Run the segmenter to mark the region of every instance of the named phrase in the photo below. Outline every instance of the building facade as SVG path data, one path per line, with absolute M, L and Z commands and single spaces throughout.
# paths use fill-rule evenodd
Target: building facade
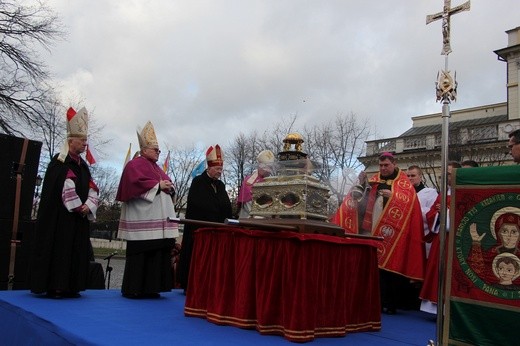
M 448 160 L 462 161 L 467 160 L 473 160 L 483 166 L 510 164 L 512 161 L 507 148 L 508 135 L 511 131 L 520 128 L 520 90 L 518 84 L 520 77 L 520 26 L 506 32 L 508 36 L 508 47 L 495 51 L 499 60 L 506 62 L 507 66 L 507 102 L 486 105 L 454 111 L 450 112 Z M 417 165 L 422 168 L 427 184 L 432 187 L 439 187 L 440 181 L 442 130 L 442 113 L 412 117 L 412 127 L 398 137 L 367 141 L 366 155 L 357 159 L 365 165 L 367 173 L 374 173 L 378 171 L 378 157 L 381 152 L 392 152 L 396 157 L 400 168 L 405 169 L 411 165 Z

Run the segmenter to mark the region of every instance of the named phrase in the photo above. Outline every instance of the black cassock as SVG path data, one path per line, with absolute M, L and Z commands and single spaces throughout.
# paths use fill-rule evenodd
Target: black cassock
M 69 169 L 76 175 L 76 192 L 83 203 L 87 200 L 91 177 L 89 169 L 84 160 L 80 158 L 79 164 L 67 156 L 64 162 L 57 160 L 57 154 L 50 162 L 45 175 L 37 218 L 35 240 L 30 263 L 29 274 L 29 280 L 30 290 L 34 293 L 43 293 L 48 291 L 57 290 L 65 292 L 78 292 L 86 289 L 89 271 L 90 257 L 90 244 L 89 221 L 79 213 L 68 211 L 63 204 L 62 197 L 63 188 Z
M 223 223 L 227 217 L 232 218 L 232 208 L 231 203 L 223 182 L 219 180 L 215 180 L 209 177 L 206 171 L 194 178 L 189 190 L 187 202 L 186 219 L 190 219 Z M 187 289 L 189 270 L 193 247 L 193 232 L 200 226 L 192 225 L 184 225 L 183 235 L 178 272 L 178 277 L 180 284 L 183 289 Z

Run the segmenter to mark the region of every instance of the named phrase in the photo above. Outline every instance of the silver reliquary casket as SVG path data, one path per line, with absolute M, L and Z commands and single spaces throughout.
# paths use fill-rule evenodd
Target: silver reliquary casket
M 328 220 L 328 203 L 330 195 L 328 187 L 322 183 L 312 174 L 317 165 L 309 160 L 306 153 L 302 152 L 302 146 L 303 140 L 299 134 L 291 133 L 284 140 L 284 150 L 278 154 L 278 160 L 275 174 L 265 178 L 263 182 L 256 183 L 252 188 L 253 200 L 250 216 L 254 217 L 273 218 L 288 218 L 322 220 Z

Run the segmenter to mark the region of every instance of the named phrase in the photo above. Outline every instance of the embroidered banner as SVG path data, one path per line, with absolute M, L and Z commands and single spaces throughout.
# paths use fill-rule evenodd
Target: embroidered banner
M 446 308 L 444 321 L 443 340 L 449 344 L 469 343 L 470 344 L 509 345 L 518 343 L 518 333 L 510 323 L 520 318 L 520 166 L 509 166 L 469 168 L 457 169 L 452 187 L 452 196 L 450 209 L 452 221 L 448 254 L 446 289 Z

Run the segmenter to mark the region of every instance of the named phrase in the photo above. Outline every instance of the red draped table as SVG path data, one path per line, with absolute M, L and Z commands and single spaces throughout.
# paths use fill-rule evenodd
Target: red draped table
M 381 324 L 378 263 L 377 258 L 377 241 L 370 239 L 346 238 L 315 234 L 304 234 L 284 231 L 274 232 L 233 228 L 204 228 L 196 231 L 185 308 L 185 315 L 205 318 L 213 323 L 255 329 L 264 334 L 279 334 L 292 341 L 301 342 L 312 341 L 315 337 L 342 336 L 349 332 L 372 331 L 380 330 Z

